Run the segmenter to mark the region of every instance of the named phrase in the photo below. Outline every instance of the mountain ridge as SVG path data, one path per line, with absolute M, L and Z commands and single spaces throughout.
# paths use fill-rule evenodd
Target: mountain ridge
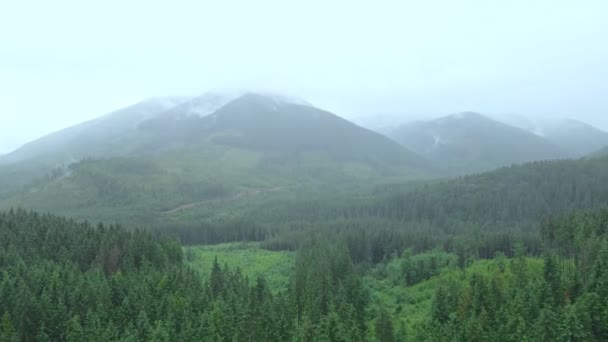
M 417 153 L 441 164 L 445 169 L 458 174 L 484 171 L 504 166 L 538 160 L 561 158 L 564 154 L 560 148 L 542 138 L 522 129 L 505 124 L 499 121 L 475 112 L 463 112 L 425 121 L 419 121 L 402 125 L 387 134 L 391 138 Z
M 545 138 L 568 152 L 570 157 L 582 157 L 600 149 L 601 148 L 608 145 L 608 133 L 596 127 L 582 121 L 574 119 L 566 118 L 546 125 L 540 128 L 541 135 Z
M 270 189 L 278 188 L 293 191 L 300 189 L 317 189 L 327 191 L 386 178 L 423 178 L 433 168 L 427 161 L 384 136 L 354 124 L 332 113 L 307 105 L 257 94 L 245 94 L 225 104 L 211 114 L 200 116 L 171 109 L 129 117 L 128 127 L 121 126 L 112 133 L 110 141 L 101 141 L 98 154 L 66 158 L 61 148 L 53 152 L 59 159 L 49 158 L 46 165 L 40 164 L 35 156 L 18 163 L 0 166 L 0 207 L 25 207 L 85 218 L 108 219 L 108 215 L 128 218 L 134 212 L 154 218 L 169 210 L 193 203 L 217 204 L 246 192 L 262 196 Z M 80 135 L 68 135 L 67 144 L 85 145 L 78 140 Z M 72 130 L 89 129 L 94 136 L 95 121 Z M 105 123 L 111 127 L 112 119 L 122 119 L 121 115 L 105 116 Z

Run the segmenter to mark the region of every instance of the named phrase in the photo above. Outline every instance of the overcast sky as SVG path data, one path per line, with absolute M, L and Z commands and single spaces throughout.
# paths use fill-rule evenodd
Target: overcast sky
M 234 88 L 271 91 L 296 95 L 338 114 L 362 122 L 404 121 L 421 116 L 434 116 L 468 110 L 492 114 L 514 114 L 532 117 L 571 117 L 581 119 L 608 129 L 608 1 L 511 0 L 447 1 L 371 1 L 289 0 L 195 1 L 114 0 L 94 1 L 70 0 L 4 1 L 0 6 L 0 153 L 8 151 L 36 137 L 92 118 L 147 97 L 158 95 L 194 95 L 210 89 Z

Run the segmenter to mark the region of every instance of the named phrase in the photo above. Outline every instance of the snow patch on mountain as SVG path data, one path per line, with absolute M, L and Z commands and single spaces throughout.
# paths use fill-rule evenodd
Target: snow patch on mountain
M 444 143 L 444 142 L 439 134 L 435 132 L 430 132 L 431 135 L 433 139 L 433 147 L 436 147 Z
M 306 106 L 312 106 L 309 102 L 303 99 L 298 97 L 280 94 L 272 93 L 261 93 L 259 94 L 274 100 L 277 105 L 282 104 L 292 104 Z
M 531 129 L 531 132 L 536 135 L 542 137 L 546 137 L 546 134 L 545 129 L 544 129 L 541 127 L 535 127 Z
M 171 96 L 168 96 L 164 97 L 154 97 L 147 100 L 152 104 L 155 104 L 163 110 L 167 110 L 174 107 L 186 102 L 190 100 L 191 99 L 187 97 Z
M 171 110 L 173 112 L 178 112 L 184 116 L 194 116 L 205 117 L 215 112 L 230 102 L 246 94 L 254 94 L 262 96 L 268 100 L 267 105 L 274 111 L 278 111 L 281 106 L 287 104 L 294 104 L 298 105 L 313 106 L 305 100 L 296 97 L 273 93 L 234 91 L 232 92 L 208 92 L 200 96 L 185 101 Z
M 214 112 L 235 98 L 233 95 L 210 92 L 191 99 L 178 106 L 179 112 L 186 116 L 195 116 L 204 117 Z

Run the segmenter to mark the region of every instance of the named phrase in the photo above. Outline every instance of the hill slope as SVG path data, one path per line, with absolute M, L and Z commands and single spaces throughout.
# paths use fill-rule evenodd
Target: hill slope
M 554 159 L 564 156 L 564 152 L 559 148 L 546 140 L 522 129 L 510 126 L 478 114 L 468 112 L 453 115 L 426 122 L 417 122 L 401 126 L 389 134 L 392 138 L 413 151 L 437 162 L 452 173 L 465 173 L 482 171 L 504 166 L 537 160 Z
M 12 153 L 0 157 L 0 164 L 14 164 L 19 162 L 35 160 L 52 164 L 61 163 L 70 160 L 76 160 L 86 157 L 104 157 L 109 155 L 122 153 L 121 140 L 131 132 L 142 122 L 178 104 L 181 99 L 163 98 L 153 98 L 118 110 L 95 119 L 58 131 L 26 144 Z
M 482 174 L 457 178 L 421 187 L 414 191 L 394 196 L 378 205 L 386 210 L 385 216 L 397 218 L 401 220 L 432 221 L 438 226 L 454 229 L 458 222 L 475 222 L 488 225 L 489 229 L 501 229 L 522 224 L 536 224 L 540 218 L 571 212 L 575 210 L 589 210 L 600 209 L 608 206 L 608 189 L 604 186 L 608 181 L 608 156 L 598 158 L 536 162 L 504 168 Z
M 309 106 L 285 102 L 278 99 L 252 94 L 247 94 L 226 105 L 205 120 L 203 124 L 209 128 L 209 135 L 217 135 L 213 138 L 214 142 L 247 148 L 288 152 L 321 151 L 344 160 L 355 160 L 392 165 L 406 164 L 422 166 L 424 162 L 413 153 L 404 149 L 381 135 L 361 127 L 328 112 Z
M 44 177 L 84 158 L 101 158 L 120 155 L 128 155 L 129 148 L 125 141 L 134 131 L 141 122 L 179 103 L 180 99 L 166 98 L 153 98 L 115 111 L 97 118 L 50 134 L 26 144 L 11 153 L 0 156 L 0 197 L 8 193 L 18 191 L 36 179 Z
M 134 126 L 120 128 L 126 133 L 113 135 L 113 144 L 92 145 L 92 149 L 102 152 L 90 156 L 83 152 L 81 159 L 48 172 L 34 182 L 22 181 L 22 185 L 0 195 L 0 208 L 19 206 L 97 220 L 121 220 L 125 218 L 131 222 L 150 223 L 167 212 L 180 211 L 184 208 L 194 208 L 274 191 L 295 191 L 300 188 L 330 191 L 348 188 L 354 184 L 373 182 L 386 177 L 407 178 L 421 177 L 427 171 L 427 164 L 423 159 L 382 135 L 364 129 L 323 110 L 277 98 L 253 94 L 246 94 L 229 102 L 209 115 L 192 114 L 191 107 L 175 107 L 159 113 L 148 114 Z M 11 181 L 20 174 L 15 167 L 28 168 L 39 159 L 33 158 L 0 167 L 4 180 Z M 67 139 L 58 132 L 55 138 L 71 141 L 54 149 L 48 148 L 48 154 L 61 155 L 63 146 L 70 151 L 78 151 L 71 145 L 92 140 Z M 117 115 L 117 121 L 126 119 Z M 106 125 L 114 123 L 110 119 Z

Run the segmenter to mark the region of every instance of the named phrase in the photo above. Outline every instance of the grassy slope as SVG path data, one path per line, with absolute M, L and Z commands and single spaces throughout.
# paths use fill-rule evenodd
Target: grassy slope
M 363 281 L 370 294 L 371 303 L 368 313 L 369 324 L 371 325 L 380 306 L 384 307 L 394 316 L 394 326 L 396 330 L 404 322 L 410 336 L 429 316 L 435 290 L 440 285 L 452 280 L 462 286 L 469 282 L 473 274 L 488 275 L 499 272 L 499 263 L 495 260 L 480 260 L 473 263 L 466 268 L 465 272 L 453 266 L 446 268 L 439 274 L 412 286 L 396 285 L 389 279 L 380 279 L 371 275 L 373 271 L 363 277 Z M 226 264 L 232 269 L 239 267 L 250 280 L 254 280 L 258 275 L 263 274 L 273 291 L 280 291 L 289 285 L 289 278 L 293 271 L 295 254 L 291 252 L 276 252 L 260 249 L 256 243 L 229 243 L 210 246 L 203 246 L 185 247 L 185 253 L 189 264 L 205 278 L 209 276 L 214 258 L 217 257 L 221 265 Z M 530 277 L 542 274 L 542 258 L 527 258 L 528 270 Z M 507 258 L 504 279 L 508 282 L 511 277 Z
M 289 278 L 293 270 L 294 264 L 294 253 L 290 252 L 273 252 L 261 249 L 254 243 L 229 243 L 210 246 L 201 246 L 185 247 L 185 253 L 188 263 L 201 274 L 204 279 L 209 277 L 213 262 L 216 257 L 221 265 L 227 264 L 230 269 L 240 268 L 244 275 L 248 277 L 251 281 L 255 281 L 258 275 L 263 275 L 272 291 L 281 291 L 289 285 Z

